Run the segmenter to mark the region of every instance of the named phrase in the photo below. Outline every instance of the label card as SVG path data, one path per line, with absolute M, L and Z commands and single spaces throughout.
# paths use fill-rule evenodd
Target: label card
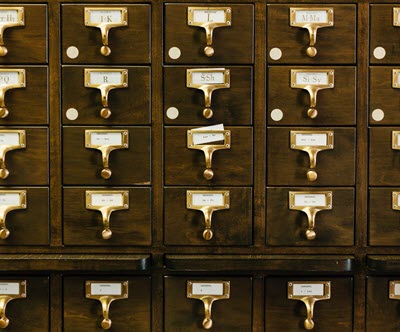
M 222 299 L 229 299 L 230 295 L 230 281 L 218 281 L 210 280 L 206 281 L 192 280 L 187 281 L 186 289 L 187 293 L 187 298 L 202 299 L 206 297 L 210 297 L 215 300 Z
M 290 133 L 290 145 L 291 149 L 303 150 L 305 148 L 312 147 L 320 149 L 320 150 L 333 149 L 334 145 L 334 131 L 317 131 L 319 130 L 311 131 L 313 130 L 307 131 L 293 131 L 293 129 Z
M 329 84 L 328 77 L 328 73 L 326 72 L 297 72 L 296 75 L 296 84 L 317 85 L 325 85 Z
M 231 7 L 188 7 L 188 25 L 199 26 L 204 24 L 218 26 L 226 26 L 231 24 Z
M 294 205 L 297 206 L 326 206 L 326 195 L 324 194 L 295 194 L 294 197 Z
M 192 289 L 192 294 L 195 295 L 223 295 L 223 283 L 199 283 L 193 282 Z
M 19 72 L 15 71 L 6 71 L 0 70 L 0 87 L 11 85 L 19 85 L 20 83 L 20 77 Z
M 325 27 L 334 25 L 334 9 L 331 7 L 312 8 L 310 7 L 300 7 L 296 8 L 290 7 L 290 26 L 301 27 L 311 26 L 318 27 Z
M 0 147 L 1 145 L 10 146 L 19 146 L 20 144 L 20 133 L 18 132 L 7 132 L 4 131 L 0 132 Z
M 20 295 L 20 283 L 18 282 L 8 282 L 0 281 L 0 295 Z
M 123 26 L 128 24 L 128 14 L 127 7 L 85 7 L 84 11 L 86 16 L 84 18 L 86 26 L 93 26 L 98 27 L 102 25 L 115 26 Z
M 187 208 L 192 209 L 200 209 L 205 206 L 214 208 L 214 210 L 221 209 L 225 209 L 229 208 L 230 204 L 230 192 L 226 191 L 208 190 L 209 191 L 201 190 L 186 190 L 187 204 Z
M 102 193 L 100 194 L 92 193 L 92 205 L 97 206 L 122 206 L 124 205 L 123 200 L 123 194 L 121 193 L 116 194 L 108 193 Z
M 118 282 L 120 283 L 91 283 L 91 295 L 122 295 L 122 283 Z
M 122 73 L 120 72 L 106 72 L 108 71 L 101 72 L 97 72 L 91 71 L 90 74 L 90 84 L 94 85 L 109 84 L 123 84 Z
M 92 132 L 90 136 L 91 137 L 90 142 L 91 145 L 122 145 L 122 133 L 120 132 Z
M 223 68 L 194 68 L 186 70 L 186 87 L 191 88 L 205 89 L 206 85 L 209 90 L 212 86 L 216 89 L 226 88 L 230 88 L 230 70 Z
M 213 142 L 222 141 L 224 140 L 224 134 L 222 133 L 211 133 L 214 131 L 223 131 L 224 129 L 224 125 L 222 124 L 217 124 L 219 125 L 215 125 L 193 129 L 192 130 L 193 144 L 195 145 L 199 145 Z M 195 131 L 200 131 L 203 133 L 195 133 Z
M 121 190 L 86 190 L 85 194 L 86 198 L 86 208 L 93 209 L 97 210 L 106 207 L 111 207 L 115 210 L 125 209 L 129 208 L 129 191 Z
M 313 133 L 296 133 L 296 140 L 295 138 L 296 145 L 303 146 L 326 146 L 327 144 L 327 134 Z
M 296 296 L 301 296 L 305 295 L 314 296 L 323 296 L 324 294 L 324 285 L 322 284 L 294 284 L 293 287 L 293 295 Z
M 224 73 L 220 71 L 221 72 L 215 71 L 216 72 L 200 71 L 194 71 L 196 72 L 192 72 L 192 83 L 195 84 L 225 84 Z
M 291 69 L 291 79 L 290 86 L 293 88 L 302 88 L 300 89 L 310 88 L 310 86 L 314 86 L 316 88 L 334 88 L 334 69 L 309 69 L 305 70 L 301 69 Z
M 115 88 L 124 88 L 128 87 L 128 69 L 114 69 L 104 68 L 100 69 L 86 68 L 84 70 L 84 86 L 88 88 L 96 88 L 100 89 L 104 87 L 109 87 L 110 89 Z
M 17 193 L 13 192 L 14 193 L 8 193 L 5 191 L 0 191 L 0 206 L 21 206 L 22 204 L 21 197 L 21 193 Z
M 221 193 L 216 194 L 212 193 L 208 194 L 202 193 L 204 194 L 192 194 L 192 204 L 195 206 L 220 206 L 224 205 L 224 195 Z

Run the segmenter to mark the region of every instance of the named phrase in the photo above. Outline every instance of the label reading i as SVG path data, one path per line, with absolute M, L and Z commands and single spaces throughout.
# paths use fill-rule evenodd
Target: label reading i
M 105 193 L 99 194 L 94 194 L 94 192 L 91 196 L 91 204 L 94 206 L 123 206 L 123 195 L 121 194 L 103 194 Z
M 293 284 L 293 295 L 296 296 L 303 296 L 301 295 L 308 296 L 323 296 L 324 294 L 324 285 L 322 284 Z
M 91 9 L 90 12 L 90 23 L 94 24 L 103 23 L 122 23 L 122 11 L 120 10 L 95 10 Z
M 195 22 L 208 23 L 206 22 L 213 23 L 225 23 L 226 21 L 225 11 L 223 10 L 194 10 L 193 13 L 193 21 Z
M 326 195 L 324 194 L 295 194 L 295 198 L 294 203 L 295 206 L 326 206 Z
M 221 283 L 193 283 L 192 290 L 192 294 L 195 295 L 223 295 L 223 284 Z
M 295 17 L 296 23 L 328 23 L 328 18 L 327 11 L 325 10 L 296 10 L 296 14 Z
M 327 134 L 308 133 L 306 134 L 300 133 L 296 133 L 296 145 L 301 146 L 327 146 Z
M 122 133 L 118 132 L 92 132 L 90 136 L 90 144 L 93 145 L 122 145 Z
M 120 283 L 92 283 L 91 286 L 91 295 L 122 295 L 122 284 Z
M 19 295 L 20 293 L 20 285 L 18 282 L 12 283 L 14 282 L 0 282 L 0 295 Z
M 92 71 L 90 73 L 90 84 L 94 85 L 107 84 L 122 84 L 123 82 L 122 72 L 108 72 L 106 71 L 102 72 Z
M 310 85 L 328 85 L 328 73 L 326 72 L 297 72 L 296 75 L 296 84 L 303 85 L 303 84 Z
M 223 206 L 224 204 L 223 194 L 192 194 L 192 205 L 195 206 Z

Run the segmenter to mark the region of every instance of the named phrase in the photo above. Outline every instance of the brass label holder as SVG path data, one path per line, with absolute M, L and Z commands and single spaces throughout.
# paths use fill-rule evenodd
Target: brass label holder
M 211 108 L 211 103 L 212 95 L 213 91 L 219 89 L 230 88 L 230 70 L 223 68 L 202 68 L 198 69 L 187 69 L 186 82 L 186 86 L 189 88 L 193 88 L 198 89 L 203 91 L 205 100 L 205 107 L 206 107 L 203 111 L 203 116 L 208 119 L 213 116 L 213 112 Z
M 0 280 L 0 328 L 7 328 L 9 324 L 9 320 L 6 316 L 6 307 L 8 303 L 12 300 L 16 299 L 25 298 L 27 297 L 26 286 L 26 280 Z
M 307 29 L 309 34 L 309 45 L 306 50 L 306 54 L 310 57 L 315 57 L 317 53 L 316 45 L 317 37 L 317 32 L 318 28 L 330 27 L 334 26 L 334 9 L 330 7 L 323 7 L 319 8 L 315 7 L 298 7 L 300 8 L 290 7 L 290 26 L 294 27 L 298 27 Z
M 0 19 L 1 17 L 0 24 L 0 56 L 4 56 L 9 52 L 5 45 L 4 40 L 4 33 L 5 29 L 12 27 L 25 26 L 24 11 L 24 7 L 0 7 Z
M 88 189 L 85 193 L 86 199 L 86 209 L 101 211 L 103 224 L 102 239 L 110 239 L 112 235 L 112 232 L 110 228 L 110 221 L 111 213 L 118 210 L 129 209 L 129 191 L 107 190 L 108 191 L 100 190 L 89 191 Z
M 400 131 L 392 131 L 392 149 L 395 150 L 400 150 Z
M 226 149 L 230 149 L 231 145 L 231 134 L 230 130 L 199 130 L 193 129 L 195 130 L 187 130 L 187 148 L 200 150 L 204 152 L 205 158 L 206 169 L 204 170 L 203 175 L 205 179 L 210 180 L 213 178 L 214 174 L 213 170 L 211 169 L 212 165 L 212 158 L 214 151 L 219 150 Z M 195 139 L 195 135 L 217 135 L 219 134 L 222 136 L 223 144 L 196 144 Z
M 394 7 L 393 10 L 393 26 L 398 26 L 396 27 L 400 26 L 400 7 Z
M 305 233 L 307 240 L 314 240 L 316 236 L 315 227 L 315 221 L 317 212 L 324 210 L 332 210 L 332 196 L 333 196 L 331 191 L 289 191 L 289 210 L 296 210 L 304 212 L 307 216 L 308 220 L 308 228 Z
M 300 150 L 308 153 L 310 161 L 310 165 L 309 169 L 306 174 L 309 181 L 315 181 L 317 178 L 317 172 L 315 171 L 317 160 L 317 156 L 318 152 L 325 150 L 330 150 L 334 148 L 334 131 L 290 131 L 290 148 L 294 150 Z
M 187 283 L 187 299 L 197 299 L 202 301 L 204 305 L 205 313 L 205 317 L 202 323 L 204 329 L 211 329 L 213 324 L 211 317 L 211 312 L 214 301 L 221 300 L 226 300 L 230 298 L 230 281 L 200 281 L 188 280 Z
M 400 201 L 399 200 L 400 196 L 400 192 L 398 191 L 393 191 L 392 194 L 392 209 L 395 210 L 400 210 L 400 203 L 399 205 Z
M 204 52 L 206 56 L 211 57 L 214 53 L 214 48 L 212 47 L 213 39 L 213 32 L 215 28 L 223 27 L 227 27 L 231 26 L 232 22 L 231 7 L 188 7 L 188 25 L 200 27 L 205 29 L 206 35 L 206 47 L 204 48 Z
M 102 155 L 103 171 L 102 169 L 101 174 L 102 178 L 107 179 L 111 178 L 112 173 L 109 167 L 109 156 L 112 151 L 118 149 L 127 149 L 129 146 L 129 132 L 126 130 L 85 130 L 85 148 L 97 149 L 101 151 Z
M 0 130 L 0 179 L 4 179 L 8 177 L 10 171 L 6 167 L 5 161 L 7 152 L 18 149 L 26 149 L 26 137 L 25 130 Z
M 304 322 L 304 326 L 306 330 L 312 330 L 315 324 L 313 320 L 314 314 L 314 308 L 315 302 L 322 300 L 329 300 L 331 297 L 331 285 L 330 281 L 289 281 L 287 285 L 288 287 L 288 299 L 293 300 L 297 300 L 301 301 L 305 304 L 307 311 L 307 317 Z
M 102 307 L 102 311 L 103 319 L 101 324 L 102 328 L 106 330 L 111 328 L 112 322 L 109 316 L 110 305 L 113 301 L 128 298 L 128 288 L 129 282 L 127 281 L 115 282 L 117 281 L 85 281 L 85 290 L 86 298 L 100 301 Z
M 203 238 L 206 240 L 211 240 L 213 236 L 213 231 L 211 230 L 212 222 L 212 216 L 214 211 L 228 209 L 230 208 L 230 191 L 204 190 L 186 190 L 186 205 L 187 209 L 191 209 L 198 210 L 202 211 L 205 221 L 205 228 L 203 232 Z
M 400 69 L 392 69 L 392 87 L 395 88 L 399 89 L 400 87 Z
M 27 205 L 26 190 L 0 190 L 0 239 L 6 239 L 10 235 L 10 231 L 6 228 L 6 219 L 8 212 L 19 209 L 27 209 Z
M 0 118 L 4 118 L 8 116 L 9 112 L 5 104 L 5 95 L 8 90 L 18 88 L 25 88 L 26 84 L 25 79 L 25 69 L 6 69 L 2 68 L 0 71 Z
M 100 52 L 103 56 L 108 56 L 111 54 L 111 50 L 109 46 L 109 32 L 111 28 L 123 27 L 128 25 L 128 12 L 127 7 L 84 7 L 84 22 L 85 26 L 99 28 L 101 32 L 102 42 L 103 46 L 101 47 Z
M 291 69 L 291 88 L 304 89 L 309 93 L 310 99 L 310 104 L 309 108 L 307 112 L 308 117 L 312 119 L 317 117 L 318 113 L 316 108 L 317 104 L 317 95 L 319 90 L 325 89 L 334 88 L 334 69 L 295 69 L 297 70 Z
M 84 68 L 84 86 L 87 88 L 95 88 L 100 90 L 101 94 L 101 98 L 103 107 L 100 111 L 100 116 L 105 119 L 109 118 L 111 115 L 111 111 L 109 108 L 108 95 L 110 90 L 120 88 L 128 88 L 128 69 L 110 69 L 106 68 L 98 69 L 92 69 Z

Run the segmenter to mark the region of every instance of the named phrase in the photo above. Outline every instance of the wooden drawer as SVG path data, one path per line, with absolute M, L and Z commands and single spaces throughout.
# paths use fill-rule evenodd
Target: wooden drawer
M 280 4 L 268 5 L 267 24 L 267 40 L 268 63 L 284 64 L 282 63 L 304 64 L 355 63 L 356 59 L 356 6 L 348 4 L 344 5 L 323 3 L 319 4 L 302 5 L 296 4 L 284 5 Z M 316 41 L 315 47 L 318 53 L 312 58 L 305 53 L 310 44 L 309 33 L 307 29 L 295 26 L 291 26 L 291 9 L 298 8 L 310 11 L 320 8 L 325 9 L 333 9 L 333 26 L 326 26 L 317 30 Z M 308 13 L 307 17 L 303 19 L 299 18 L 296 24 L 301 24 L 301 21 L 310 23 L 312 13 Z M 328 14 L 326 18 L 318 17 L 322 22 L 327 22 Z
M 301 128 L 297 127 L 285 128 L 275 128 L 269 126 L 267 136 L 267 165 L 268 185 L 312 185 L 316 186 L 325 185 L 343 186 L 354 185 L 355 177 L 355 129 L 351 128 L 326 127 L 314 128 Z M 291 148 L 291 135 L 299 133 L 299 142 L 295 142 L 302 144 L 315 144 L 311 141 L 315 139 L 312 135 L 309 140 L 305 135 L 305 143 L 301 143 L 303 140 L 301 135 L 310 133 L 313 135 L 319 133 L 324 135 L 333 131 L 333 149 L 328 149 L 320 151 L 317 155 L 315 168 L 310 167 L 310 156 L 306 151 Z M 313 182 L 311 176 L 316 171 L 317 177 Z M 330 143 L 327 137 L 326 142 Z M 300 144 L 296 147 L 301 148 Z
M 251 67 L 224 67 L 225 71 L 229 71 L 229 88 L 220 88 L 222 80 L 218 79 L 224 71 L 218 71 L 216 75 L 209 71 L 218 69 L 214 67 L 199 67 L 192 66 L 188 67 L 164 67 L 164 124 L 180 124 L 191 125 L 198 124 L 223 123 L 227 125 L 252 125 L 253 72 Z M 199 82 L 195 79 L 196 84 L 201 85 L 205 89 L 217 88 L 211 94 L 211 103 L 210 107 L 213 113 L 211 118 L 205 118 L 202 111 L 206 109 L 205 100 L 205 92 L 201 89 L 187 87 L 187 72 L 191 69 L 195 69 L 205 76 L 200 78 Z
M 151 188 L 121 188 L 87 187 L 85 188 L 64 188 L 63 193 L 63 215 L 64 245 L 105 245 L 109 246 L 122 245 L 151 245 Z M 88 200 L 86 196 L 89 194 L 97 194 L 96 199 L 105 199 L 104 203 L 96 208 L 100 208 L 108 206 L 112 207 L 113 203 L 110 200 L 110 195 L 114 195 L 111 199 L 118 200 L 126 191 L 128 194 L 128 207 L 125 209 L 113 211 L 109 218 L 109 227 L 112 232 L 111 237 L 107 239 L 107 233 L 102 233 L 105 228 L 100 210 L 96 210 L 88 209 L 87 204 Z M 117 209 L 122 204 L 115 200 L 114 207 Z M 92 198 L 90 201 L 94 206 L 96 203 Z
M 195 284 L 204 284 L 222 281 L 229 282 L 230 288 L 229 298 L 217 300 L 213 303 L 211 313 L 212 325 L 212 329 L 218 331 L 236 331 L 247 332 L 252 330 L 252 278 L 248 277 L 224 276 L 211 277 L 207 276 L 201 277 L 195 276 L 178 277 L 166 276 L 164 280 L 164 332 L 176 332 L 178 327 L 183 331 L 205 331 L 202 322 L 205 317 L 204 310 L 204 306 L 201 300 L 187 297 L 187 282 L 191 281 Z
M 6 216 L 6 227 L 9 231 L 8 237 L 0 239 L 0 245 L 49 245 L 49 192 L 48 188 L 42 187 L 0 187 L 0 195 L 3 207 L 5 204 L 13 206 L 12 204 L 7 204 L 7 194 L 25 196 L 25 199 L 19 201 L 21 205 L 18 209 L 10 211 Z M 26 208 L 22 207 L 22 203 L 25 203 Z M 19 205 L 13 205 L 16 207 Z
M 164 18 L 164 50 L 165 62 L 169 64 L 194 63 L 200 64 L 225 63 L 240 64 L 253 62 L 254 36 L 254 6 L 250 4 L 221 4 L 219 5 L 206 3 L 184 4 L 172 4 L 170 3 L 165 5 Z M 198 24 L 210 22 L 213 20 L 222 24 L 229 20 L 222 11 L 226 9 L 230 10 L 231 18 L 230 22 L 231 24 L 214 29 L 212 41 L 212 47 L 215 53 L 211 56 L 206 55 L 204 49 L 207 45 L 205 29 L 199 26 L 190 26 L 188 23 L 189 7 L 199 7 L 197 15 L 194 11 L 194 19 L 199 20 Z M 219 12 L 209 12 L 212 10 L 218 10 L 223 10 Z
M 356 76 L 355 67 L 348 67 L 326 66 L 322 67 L 274 66 L 268 67 L 268 124 L 273 125 L 355 125 L 356 101 Z M 316 106 L 317 114 L 315 118 L 308 117 L 308 111 L 311 107 L 311 94 L 302 87 L 310 83 L 310 88 L 315 90 L 319 87 L 323 88 L 317 92 Z M 333 77 L 333 87 L 329 89 L 328 79 L 328 75 Z M 293 72 L 293 81 L 299 87 L 292 87 L 292 70 Z M 334 75 L 329 75 L 331 71 Z M 323 82 L 321 83 L 313 83 L 311 82 Z
M 372 64 L 391 64 L 399 62 L 400 50 L 400 46 L 398 43 L 400 36 L 400 26 L 394 26 L 394 8 L 399 8 L 398 4 L 384 4 L 386 5 L 378 4 L 370 4 L 370 62 Z
M 117 4 L 107 5 L 87 4 L 83 5 L 79 4 L 63 4 L 61 7 L 62 59 L 63 63 L 112 64 L 122 63 L 127 64 L 139 64 L 150 63 L 150 5 L 140 4 Z M 121 7 L 127 9 L 128 25 L 110 28 L 108 44 L 111 52 L 108 56 L 101 55 L 102 39 L 100 29 L 92 26 L 85 26 L 85 8 L 93 8 L 99 10 L 111 11 Z M 101 13 L 94 16 L 101 16 L 92 21 L 94 24 L 102 19 L 111 23 L 116 23 L 121 22 L 120 18 L 114 18 L 112 13 Z
M 289 188 L 267 188 L 267 223 L 266 236 L 268 245 L 279 246 L 349 246 L 354 245 L 354 213 L 355 193 L 353 188 L 318 188 L 293 187 Z M 327 206 L 316 213 L 314 231 L 317 236 L 313 239 L 308 239 L 306 233 L 309 228 L 309 219 L 306 213 L 301 210 L 302 201 L 292 207 L 290 203 L 290 192 L 294 193 L 299 192 L 308 193 L 310 202 L 305 206 L 314 206 L 313 200 L 322 196 L 312 197 L 312 195 L 320 195 L 325 192 L 331 192 L 331 196 L 332 200 L 331 209 Z
M 104 67 L 100 68 L 87 66 L 83 67 L 79 66 L 63 66 L 62 71 L 63 80 L 62 83 L 62 111 L 64 124 L 99 125 L 106 125 L 110 124 L 121 125 L 150 125 L 150 67 L 144 67 L 123 66 L 115 67 Z M 127 74 L 127 88 L 116 88 L 109 91 L 107 100 L 105 103 L 108 107 L 103 106 L 102 99 L 102 91 L 98 88 L 87 88 L 85 85 L 85 69 L 92 70 L 97 70 L 102 77 L 95 77 L 95 81 L 87 80 L 92 84 L 102 78 L 104 84 L 104 81 L 111 81 L 108 86 L 111 87 L 114 82 L 110 72 L 117 69 L 121 72 L 126 68 Z M 107 118 L 102 117 L 100 112 L 103 108 L 107 108 L 111 111 L 111 115 Z M 116 78 L 115 82 L 119 82 Z
M 19 293 L 20 296 L 10 301 L 6 307 L 5 315 L 10 321 L 5 330 L 15 332 L 26 331 L 27 327 L 29 327 L 29 331 L 35 332 L 50 331 L 49 322 L 50 321 L 49 314 L 49 278 L 46 276 L 34 276 L 20 275 L 16 276 L 0 275 L 0 284 L 2 288 L 2 294 L 5 289 L 8 289 L 7 293 L 9 294 L 14 290 Z M 24 293 L 27 296 L 23 297 L 23 291 L 27 291 Z
M 251 127 L 225 127 L 225 130 L 230 130 L 231 143 L 229 148 L 215 151 L 212 157 L 212 162 L 211 169 L 215 175 L 208 181 L 203 174 L 206 169 L 205 154 L 200 150 L 188 148 L 187 130 L 195 129 L 191 127 L 166 127 L 164 131 L 165 139 L 164 144 L 165 176 L 165 185 L 251 185 L 253 181 L 253 131 Z M 212 144 L 222 144 L 217 142 Z
M 265 331 L 304 331 L 304 321 L 307 317 L 307 312 L 305 304 L 299 300 L 293 300 L 288 298 L 288 283 L 297 283 L 307 285 L 313 282 L 320 281 L 330 282 L 330 298 L 325 300 L 320 300 L 315 303 L 313 319 L 315 326 L 313 330 L 318 331 L 330 332 L 337 331 L 353 331 L 353 324 L 352 320 L 353 312 L 353 281 L 351 277 L 336 277 L 327 275 L 323 275 L 319 277 L 315 276 L 299 277 L 300 276 L 281 277 L 270 277 L 266 279 L 265 304 L 266 308 L 265 313 Z
M 47 32 L 47 5 L 43 4 L 23 4 L 17 2 L 13 4 L 1 4 L 1 8 L 6 10 L 10 7 L 23 7 L 24 25 L 10 27 L 4 30 L 4 44 L 7 50 L 7 54 L 0 57 L 0 64 L 35 63 L 45 63 L 48 61 L 47 54 L 47 41 L 48 37 Z M 13 12 L 11 15 L 12 22 L 17 22 L 20 14 L 10 8 Z M 5 15 L 7 21 L 7 15 Z
M 150 128 L 146 127 L 63 127 L 63 176 L 64 184 L 69 185 L 150 185 Z M 102 155 L 101 151 L 95 148 L 85 148 L 85 131 L 90 130 L 93 132 L 104 130 L 106 134 L 114 130 L 128 132 L 128 148 L 117 149 L 111 152 L 109 156 L 109 167 L 112 173 L 111 177 L 106 179 L 101 176 L 101 171 L 104 169 L 102 159 Z M 132 172 L 132 165 L 136 166 Z
M 211 188 L 207 187 L 175 188 L 164 188 L 164 241 L 166 245 L 200 245 L 204 246 L 217 245 L 221 246 L 234 245 L 252 245 L 252 188 L 236 187 Z M 187 208 L 187 195 L 190 190 L 209 191 L 210 194 L 221 192 L 229 192 L 229 208 L 216 211 L 212 214 L 211 224 L 211 228 L 213 235 L 211 239 L 207 240 L 203 237 L 206 229 L 205 219 L 201 210 L 191 209 Z
M 112 276 L 108 275 L 101 276 L 97 275 L 71 276 L 64 277 L 63 288 L 64 286 L 64 311 L 63 320 L 64 322 L 63 331 L 67 332 L 102 331 L 104 330 L 101 325 L 103 318 L 101 301 L 86 297 L 85 286 L 88 281 L 112 283 L 128 281 L 128 297 L 125 299 L 119 299 L 112 302 L 109 309 L 109 317 L 111 320 L 111 330 L 122 332 L 130 332 L 132 331 L 151 332 L 151 281 L 150 277 L 140 277 L 123 275 L 118 277 L 115 273 Z
M 48 68 L 45 66 L 11 66 L 0 66 L 0 85 L 2 90 L 9 89 L 5 93 L 4 104 L 8 111 L 8 115 L 2 119 L 0 116 L 0 125 L 44 125 L 48 123 Z M 19 88 L 8 88 L 16 83 L 20 83 Z M 24 72 L 21 76 L 16 72 Z M 24 86 L 20 86 L 23 82 Z

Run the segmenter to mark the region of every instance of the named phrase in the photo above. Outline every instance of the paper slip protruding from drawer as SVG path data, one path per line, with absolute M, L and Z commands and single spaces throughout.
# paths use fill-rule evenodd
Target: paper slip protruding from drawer
M 195 145 L 199 145 L 218 141 L 223 141 L 224 139 L 224 134 L 222 133 L 211 133 L 214 131 L 223 131 L 224 129 L 224 125 L 222 124 L 217 124 L 219 125 L 215 125 L 193 129 L 192 128 L 192 132 L 198 131 L 202 131 L 202 133 L 193 133 L 193 142 Z M 203 131 L 207 131 L 206 133 Z

